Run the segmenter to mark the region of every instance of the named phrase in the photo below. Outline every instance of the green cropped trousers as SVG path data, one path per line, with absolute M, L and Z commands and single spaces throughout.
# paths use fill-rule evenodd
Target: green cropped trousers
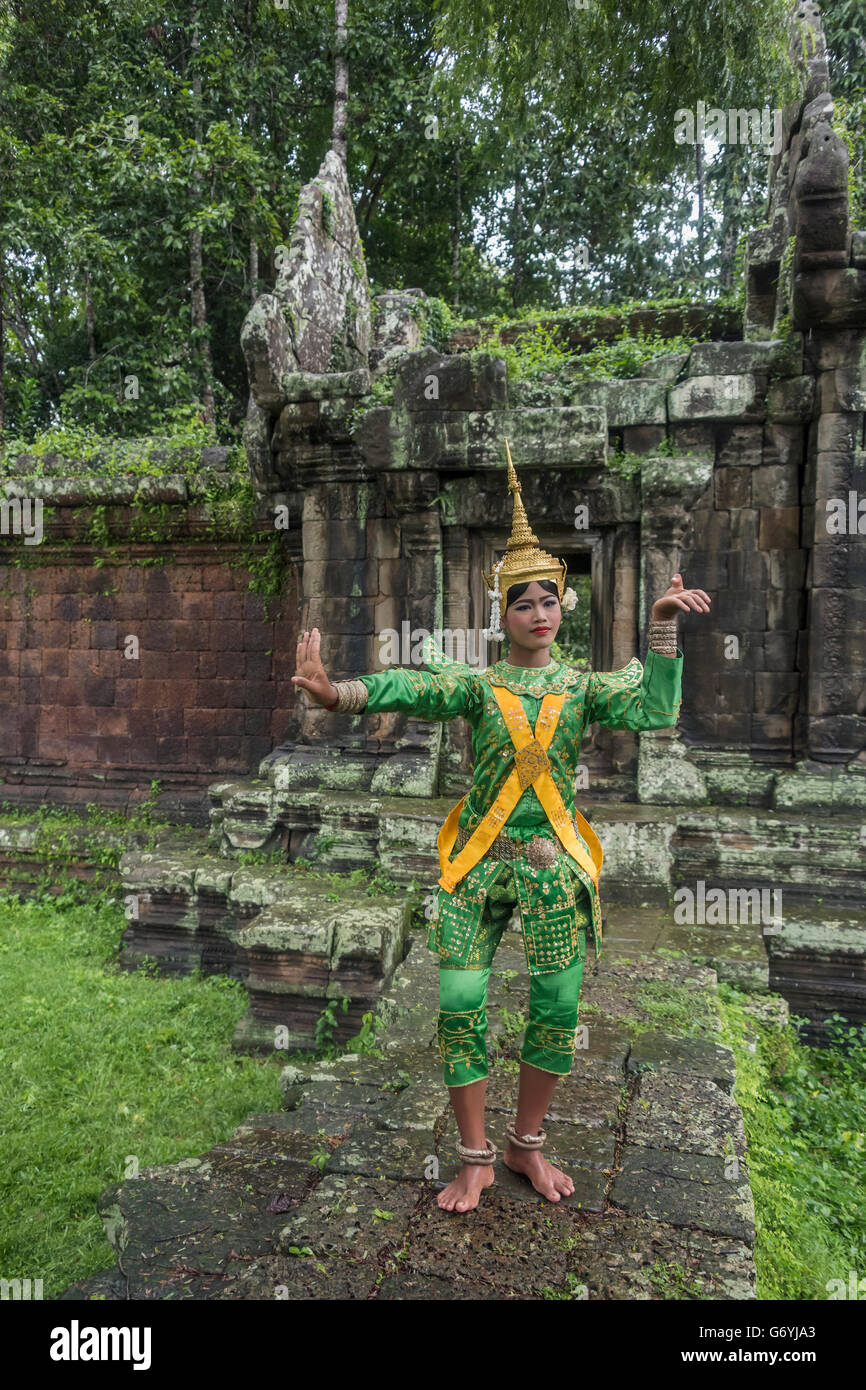
M 513 910 L 517 895 L 500 890 L 486 900 L 473 960 L 481 962 L 470 967 L 450 968 L 445 961 L 440 967 L 440 1004 L 437 1032 L 445 1086 L 454 1087 L 466 1086 L 488 1075 L 486 1044 L 487 1021 L 486 1006 L 488 983 L 495 953 Z M 586 929 L 579 931 L 579 956 L 562 970 L 530 977 L 529 1015 L 520 1059 L 542 1070 L 560 1075 L 569 1075 L 573 1064 L 580 992 L 586 956 Z

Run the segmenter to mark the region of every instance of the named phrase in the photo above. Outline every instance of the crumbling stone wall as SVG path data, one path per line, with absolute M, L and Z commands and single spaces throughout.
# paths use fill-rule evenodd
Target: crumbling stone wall
M 665 801 L 797 805 L 813 781 L 820 806 L 842 811 L 864 805 L 866 724 L 862 544 L 827 532 L 827 502 L 862 488 L 866 397 L 866 242 L 848 217 L 847 147 L 833 129 L 825 44 L 817 6 L 804 5 L 791 18 L 795 57 L 807 37 L 802 96 L 783 112 L 784 147 L 772 163 L 767 226 L 750 237 L 743 337 L 696 344 L 690 352 L 652 360 L 635 381 L 561 382 L 560 395 L 542 402 L 522 383 L 511 383 L 497 358 L 415 347 L 395 330 L 377 337 L 374 371 L 388 354 L 394 397 L 385 402 L 367 396 L 365 373 L 283 379 L 291 392 L 270 438 L 268 458 L 280 486 L 297 499 L 304 560 L 304 624 L 323 627 L 327 668 L 337 678 L 377 669 L 380 635 L 387 629 L 484 628 L 488 614 L 479 575 L 509 530 L 509 502 L 503 486 L 503 436 L 511 440 L 533 526 L 548 550 L 570 555 L 593 574 L 593 666 L 616 669 L 645 646 L 648 607 L 676 570 L 714 594 L 713 615 L 683 619 L 684 701 L 678 729 L 648 738 L 600 730 L 587 751 L 592 794 Z M 466 731 L 449 724 L 441 731 L 392 714 L 362 720 L 304 711 L 299 734 L 269 760 L 281 787 L 321 785 L 399 794 L 461 791 L 470 777 Z M 613 446 L 644 457 L 643 467 L 628 478 L 607 467 Z M 575 506 L 587 506 L 589 526 L 575 530 Z
M 214 532 L 202 494 L 219 482 L 226 449 L 200 451 L 201 472 L 150 478 L 149 500 L 163 504 L 163 522 L 170 541 L 129 541 L 130 531 L 141 516 L 135 498 L 140 479 L 81 474 L 81 466 L 58 457 L 41 461 L 45 474 L 31 455 L 18 458 L 18 476 L 4 483 L 6 494 L 44 501 L 44 534 L 40 545 L 28 546 L 20 535 L 4 538 L 0 568 L 0 690 L 5 708 L 0 740 L 2 799 L 20 807 L 46 802 L 74 807 L 90 803 L 132 811 L 159 781 L 156 811 L 162 817 L 207 823 L 206 789 L 216 776 L 248 774 L 283 735 L 292 718 L 296 599 L 291 569 L 282 603 L 267 601 L 251 590 L 247 561 L 265 550 L 273 533 L 266 514 L 259 519 L 260 542 L 253 533 L 243 545 Z M 94 507 L 103 507 L 107 546 L 90 533 Z
M 397 716 L 335 717 L 289 695 L 296 626 L 323 628 L 326 666 L 336 679 L 378 669 L 383 631 L 484 628 L 489 618 L 481 580 L 511 525 L 501 440 L 510 438 L 530 517 L 543 545 L 592 577 L 593 666 L 613 670 L 644 650 L 649 605 L 676 570 L 714 594 L 713 615 L 683 618 L 684 700 L 678 728 L 648 737 L 598 730 L 585 749 L 591 795 L 665 803 L 732 803 L 845 811 L 864 805 L 866 698 L 862 536 L 827 531 L 827 501 L 866 495 L 866 236 L 849 225 L 846 144 L 834 133 L 826 56 L 817 6 L 803 5 L 794 19 L 810 36 L 801 98 L 784 111 L 784 147 L 772 164 L 767 225 L 749 239 L 742 337 L 726 321 L 715 340 L 650 362 L 630 381 L 562 381 L 544 396 L 507 376 L 504 362 L 491 355 L 424 346 L 425 297 L 422 290 L 394 291 L 372 303 L 344 165 L 332 152 L 299 198 L 299 214 L 273 294 L 262 295 L 245 320 L 243 335 L 251 392 L 245 435 L 248 464 L 260 501 L 262 536 L 273 533 L 275 507 L 288 508 L 286 547 L 299 570 L 299 593 L 283 602 L 281 623 L 267 626 L 243 582 L 217 589 L 225 547 L 210 547 L 196 531 L 195 498 L 182 482 L 167 498 L 189 529 L 177 566 L 121 574 L 116 595 L 97 592 L 106 571 L 87 573 L 87 609 L 66 590 L 72 579 L 47 548 L 35 588 L 36 626 L 11 579 L 2 678 L 9 708 L 2 775 L 18 799 L 139 796 L 154 776 L 175 783 L 184 814 L 203 814 L 190 800 L 217 773 L 263 773 L 281 793 L 320 787 L 403 796 L 453 795 L 469 781 L 467 730 Z M 67 535 L 94 501 L 132 507 L 134 500 L 94 480 L 55 490 Z M 132 688 L 114 644 L 133 616 L 148 634 L 150 672 Z M 609 467 L 614 447 L 644 460 L 629 477 Z M 6 496 L 33 493 L 26 461 Z M 93 546 L 75 554 L 76 581 L 93 561 Z M 587 508 L 588 525 L 574 525 L 578 506 Z

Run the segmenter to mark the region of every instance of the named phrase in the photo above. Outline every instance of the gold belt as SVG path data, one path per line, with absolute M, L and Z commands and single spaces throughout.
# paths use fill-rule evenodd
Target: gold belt
M 532 867 L 543 868 L 552 866 L 559 855 L 565 853 L 552 838 L 535 835 L 528 841 L 520 841 L 503 829 L 499 833 L 487 852 L 485 858 L 497 859 L 511 861 L 523 856 Z M 462 849 L 473 832 L 465 828 L 457 828 L 456 850 Z M 573 821 L 576 833 L 579 833 L 577 824 Z

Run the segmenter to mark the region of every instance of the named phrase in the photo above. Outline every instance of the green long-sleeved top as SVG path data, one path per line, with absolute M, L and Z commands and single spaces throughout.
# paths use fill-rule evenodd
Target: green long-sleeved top
M 458 824 L 471 832 L 490 808 L 513 766 L 514 746 L 490 686 L 502 686 L 519 696 L 533 730 L 544 694 L 567 694 L 548 752 L 553 779 L 570 816 L 574 814 L 574 785 L 582 740 L 587 726 L 596 722 L 613 729 L 652 730 L 676 724 L 681 703 L 682 651 L 674 659 L 649 650 L 644 664 L 634 657 L 622 671 L 585 674 L 552 659 L 546 667 L 519 667 L 502 660 L 482 671 L 452 662 L 428 642 L 426 656 L 432 671 L 394 668 L 360 677 L 369 692 L 365 713 L 399 711 L 416 718 L 443 722 L 462 715 L 472 727 L 474 779 Z M 551 869 L 531 869 L 523 859 L 510 863 L 485 856 L 450 893 L 440 889 L 437 918 L 432 922 L 427 944 L 449 965 L 474 968 L 473 949 L 488 889 L 506 873 L 513 872 L 531 974 L 545 973 L 569 964 L 578 950 L 578 926 L 591 923 L 597 957 L 600 951 L 601 931 L 598 894 L 589 876 L 563 852 Z M 559 841 L 532 787 L 526 787 L 505 825 L 508 834 L 523 841 L 537 835 Z

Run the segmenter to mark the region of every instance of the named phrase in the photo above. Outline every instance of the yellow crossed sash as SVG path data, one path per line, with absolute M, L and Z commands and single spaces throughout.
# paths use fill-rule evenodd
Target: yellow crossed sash
M 526 787 L 532 785 L 547 816 L 564 848 L 589 876 L 597 890 L 603 859 L 603 850 L 597 836 L 583 816 L 576 810 L 575 817 L 591 851 L 591 858 L 579 843 L 571 820 L 551 774 L 547 750 L 554 734 L 565 698 L 565 693 L 544 695 L 533 736 L 523 707 L 518 697 L 503 687 L 491 686 L 515 747 L 514 767 L 504 783 L 496 800 L 453 862 L 449 864 L 449 856 L 456 842 L 459 817 L 466 795 L 453 808 L 442 827 L 437 840 L 441 874 L 439 884 L 450 892 L 486 853 L 504 825 Z

